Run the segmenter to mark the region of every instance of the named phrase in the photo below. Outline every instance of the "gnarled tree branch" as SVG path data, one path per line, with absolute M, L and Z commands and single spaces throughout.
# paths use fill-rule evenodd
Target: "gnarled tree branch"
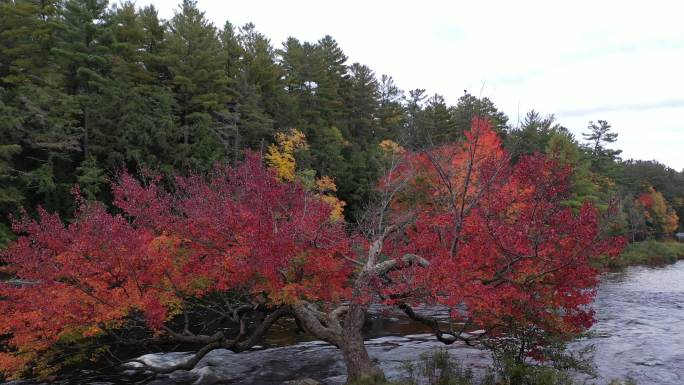
M 339 347 L 342 341 L 342 329 L 338 320 L 331 320 L 327 315 L 315 309 L 307 301 L 301 301 L 301 302 L 293 306 L 293 311 L 296 317 L 307 331 L 319 338 L 338 347 Z
M 443 331 L 440 327 L 439 321 L 435 318 L 422 315 L 416 313 L 411 306 L 406 303 L 400 303 L 398 306 L 407 316 L 413 320 L 421 323 L 431 328 L 437 339 L 441 342 L 447 345 L 453 344 L 454 342 L 459 341 L 465 342 L 468 345 L 472 345 L 485 334 L 480 334 L 468 337 L 464 336 L 465 330 L 468 324 L 467 322 L 457 331 Z
M 398 259 L 393 259 L 382 262 L 375 265 L 371 270 L 373 275 L 380 276 L 385 275 L 391 271 L 400 269 L 405 266 L 418 265 L 422 267 L 428 267 L 430 263 L 425 259 L 417 255 L 413 254 L 406 254 Z
M 249 335 L 247 335 L 246 321 L 241 319 L 239 332 L 237 336 L 231 339 L 226 339 L 224 333 L 220 331 L 212 335 L 197 335 L 185 333 L 178 333 L 167 327 L 162 328 L 168 335 L 170 340 L 181 343 L 204 345 L 190 357 L 183 361 L 173 365 L 165 366 L 156 366 L 139 359 L 128 360 L 124 363 L 138 363 L 143 365 L 139 370 L 148 370 L 158 374 L 167 374 L 177 370 L 190 370 L 195 367 L 204 356 L 213 350 L 223 348 L 230 350 L 237 353 L 252 348 L 263 336 L 274 323 L 279 319 L 293 310 L 288 306 L 282 306 L 267 315 Z

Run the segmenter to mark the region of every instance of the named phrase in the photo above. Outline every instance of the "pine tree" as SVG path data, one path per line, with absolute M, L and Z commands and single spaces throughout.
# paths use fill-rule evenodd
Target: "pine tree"
M 378 117 L 379 131 L 382 137 L 389 138 L 398 138 L 407 120 L 406 110 L 403 104 L 404 100 L 404 93 L 395 83 L 392 77 L 387 75 L 383 74 L 380 79 L 378 91 L 379 95 Z
M 478 98 L 466 92 L 463 96 L 459 98 L 457 104 L 452 111 L 454 124 L 459 135 L 469 128 L 474 117 L 486 118 L 492 126 L 492 128 L 500 135 L 504 137 L 507 131 L 508 117 L 496 107 L 492 101 L 488 98 Z
M 422 148 L 428 145 L 423 134 L 424 102 L 427 96 L 425 94 L 425 89 L 415 89 L 409 91 L 409 97 L 406 104 L 407 114 L 407 121 L 404 134 L 401 136 L 404 136 L 408 145 L 413 148 Z
M 58 22 L 57 13 L 59 4 L 59 0 L 44 0 L 40 1 L 24 0 L 0 1 L 0 84 L 4 87 L 12 85 L 17 86 L 38 80 L 44 80 L 38 74 L 44 75 L 49 68 L 50 56 L 50 50 L 55 44 Z
M 24 195 L 19 186 L 18 179 L 15 172 L 12 167 L 12 158 L 21 152 L 21 146 L 17 144 L 2 144 L 0 147 L 0 213 L 5 215 L 9 213 L 15 213 L 24 201 Z M 13 238 L 8 225 L 2 222 L 0 224 L 0 247 L 4 247 L 9 240 Z M 0 106 L 0 116 L 4 113 Z
M 320 111 L 322 119 L 329 125 L 340 127 L 344 125 L 344 115 L 346 111 L 345 100 L 345 96 L 348 91 L 348 82 L 349 78 L 347 62 L 348 58 L 335 40 L 331 36 L 327 35 L 317 41 L 315 48 L 313 61 L 318 68 L 316 71 L 317 95 L 319 99 Z
M 107 23 L 112 32 L 111 53 L 111 85 L 107 90 L 110 108 L 107 114 L 107 122 L 110 126 L 104 152 L 100 155 L 106 168 L 113 169 L 126 165 L 133 170 L 142 165 L 154 167 L 172 167 L 175 155 L 183 150 L 177 140 L 179 133 L 173 121 L 173 93 L 160 82 L 164 76 L 164 69 L 160 66 L 163 31 L 153 6 L 138 11 L 132 2 L 127 2 L 113 8 L 107 16 Z
M 278 50 L 279 61 L 283 72 L 283 82 L 289 97 L 298 98 L 303 95 L 304 88 L 304 84 L 307 80 L 312 78 L 308 71 L 307 54 L 301 42 L 297 39 L 293 37 L 288 37 L 284 43 L 282 49 Z
M 237 85 L 238 91 L 240 95 L 238 101 L 236 111 L 238 115 L 237 127 L 239 135 L 235 143 L 238 149 L 243 148 L 258 150 L 263 150 L 268 142 L 272 139 L 274 132 L 274 121 L 272 117 L 266 113 L 263 104 L 263 97 L 256 85 L 252 84 L 244 77 L 239 77 Z
M 63 211 L 69 205 L 68 184 L 73 181 L 71 159 L 74 154 L 80 151 L 79 134 L 79 107 L 73 97 L 64 92 L 64 77 L 54 57 L 54 50 L 61 44 L 58 32 L 65 30 L 61 13 L 61 1 L 22 1 L 0 2 L 0 130 L 3 162 L 1 182 L 9 188 L 6 201 L 14 201 L 2 208 L 2 220 L 6 221 L 6 213 L 16 210 L 18 203 L 25 200 L 29 202 L 42 201 L 46 209 Z M 62 170 L 54 170 L 57 165 Z
M 55 50 L 61 62 L 61 67 L 64 71 L 65 90 L 69 95 L 73 95 L 81 110 L 79 121 L 81 133 L 81 152 L 85 159 L 91 154 L 91 139 L 107 133 L 97 129 L 98 123 L 102 122 L 98 109 L 105 105 L 106 97 L 102 96 L 103 92 L 111 83 L 107 76 L 109 71 L 108 48 L 108 42 L 111 38 L 110 31 L 103 23 L 107 6 L 107 0 L 70 0 L 65 3 L 62 13 L 64 25 L 60 35 L 60 43 Z
M 378 127 L 377 117 L 379 93 L 379 86 L 374 73 L 369 67 L 354 62 L 350 67 L 349 89 L 347 95 L 347 135 L 360 145 L 371 144 L 378 140 L 376 131 Z
M 553 115 L 543 116 L 535 110 L 531 110 L 525 116 L 519 127 L 512 128 L 507 136 L 506 145 L 513 158 L 516 162 L 519 156 L 537 153 L 544 153 L 548 148 L 550 140 L 557 135 L 568 136 L 569 134 L 568 130 L 556 122 Z
M 287 108 L 282 83 L 282 71 L 276 62 L 276 54 L 268 38 L 256 30 L 254 24 L 248 23 L 239 29 L 238 40 L 242 48 L 243 55 L 241 73 L 238 82 L 242 82 L 241 91 L 250 90 L 246 98 L 255 97 L 259 102 L 251 102 L 255 108 L 258 106 L 265 118 L 271 119 L 281 115 L 282 111 Z M 249 134 L 252 143 L 260 142 L 273 135 L 272 127 L 268 133 L 257 131 Z
M 182 133 L 181 141 L 183 150 L 176 164 L 184 167 L 199 168 L 206 168 L 224 155 L 224 149 L 213 130 L 214 120 L 213 114 L 224 111 L 233 94 L 229 89 L 232 85 L 231 79 L 225 74 L 221 45 L 216 28 L 197 7 L 196 1 L 184 0 L 176 13 L 169 23 L 169 32 L 163 53 L 169 73 L 168 85 L 173 89 L 176 105 L 175 114 Z
M 423 125 L 422 130 L 426 138 L 433 144 L 440 144 L 455 140 L 458 136 L 453 122 L 451 116 L 450 109 L 447 105 L 443 96 L 436 94 L 428 98 L 423 113 Z
M 587 143 L 585 147 L 591 156 L 592 164 L 592 170 L 602 172 L 614 174 L 615 169 L 614 167 L 615 161 L 619 160 L 619 155 L 622 151 L 608 148 L 608 146 L 617 141 L 618 134 L 611 131 L 611 127 L 606 120 L 598 120 L 597 124 L 592 121 L 588 125 L 589 132 L 582 134 Z
M 139 10 L 138 12 L 141 24 L 144 32 L 142 49 L 144 50 L 144 65 L 147 70 L 155 75 L 155 82 L 166 80 L 170 77 L 168 70 L 164 64 L 163 56 L 165 43 L 166 23 L 159 19 L 158 11 L 154 6 L 150 5 Z
M 97 200 L 104 186 L 108 181 L 104 174 L 104 170 L 99 166 L 95 157 L 91 156 L 84 160 L 77 169 L 78 174 L 77 181 L 80 188 L 80 192 L 82 192 L 88 200 Z
M 331 123 L 324 120 L 325 113 L 322 109 L 322 100 L 320 96 L 320 82 L 324 75 L 319 56 L 315 52 L 315 47 L 307 42 L 303 44 L 295 38 L 288 38 L 279 52 L 280 62 L 282 69 L 284 86 L 287 91 L 288 106 L 290 106 L 289 113 L 285 111 L 285 116 L 280 118 L 280 125 L 300 127 L 310 136 L 312 132 Z

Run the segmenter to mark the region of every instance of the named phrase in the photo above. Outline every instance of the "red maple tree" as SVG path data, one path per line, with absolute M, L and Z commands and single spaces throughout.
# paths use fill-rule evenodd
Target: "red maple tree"
M 311 334 L 340 348 L 351 380 L 382 374 L 365 351 L 362 329 L 369 303 L 379 302 L 398 307 L 409 316 L 432 327 L 440 342 L 475 341 L 486 335 L 496 337 L 521 329 L 534 329 L 568 338 L 592 324 L 590 304 L 599 272 L 589 263 L 597 256 L 618 253 L 623 241 L 601 235 L 597 210 L 587 204 L 577 213 L 564 206 L 571 170 L 539 155 L 524 157 L 514 165 L 486 120 L 476 119 L 463 141 L 427 151 L 398 153 L 378 187 L 378 198 L 362 232 L 349 232 L 344 223 L 331 217 L 331 205 L 295 182 L 283 183 L 252 154 L 240 166 L 217 168 L 208 176 L 176 177 L 172 193 L 163 188 L 159 178 L 150 178 L 145 185 L 125 173 L 112 187 L 120 214 L 110 214 L 99 204 L 82 204 L 74 222 L 65 226 L 56 216 L 41 212 L 39 220 L 21 219 L 14 227 L 22 235 L 2 257 L 20 281 L 0 286 L 1 334 L 6 336 L 0 356 L 0 370 L 19 375 L 75 335 L 82 339 L 105 338 L 113 344 L 141 341 L 192 343 L 200 348 L 191 359 L 170 367 L 149 369 L 164 372 L 194 366 L 207 352 L 220 347 L 242 352 L 254 345 L 279 318 L 292 315 Z M 416 312 L 415 304 L 439 304 L 448 306 L 460 329 L 444 329 L 439 321 Z M 539 356 L 540 340 L 525 350 L 525 354 Z M 486 331 L 477 335 L 463 333 L 476 326 Z
M 20 281 L 1 284 L 0 335 L 7 335 L 0 357 L 0 369 L 8 373 L 18 373 L 36 363 L 60 342 L 113 334 L 125 341 L 135 325 L 149 329 L 146 339 L 205 344 L 204 353 L 219 347 L 240 351 L 252 347 L 272 323 L 287 313 L 287 305 L 302 299 L 314 301 L 338 301 L 349 296 L 345 281 L 350 273 L 348 262 L 338 256 L 349 253 L 350 242 L 342 222 L 330 220 L 332 207 L 297 184 L 280 182 L 271 171 L 265 169 L 259 157 L 251 155 L 238 167 L 216 168 L 207 179 L 198 175 L 175 178 L 173 194 L 160 187 L 160 177 L 150 178 L 144 186 L 129 174 L 123 174 L 113 186 L 114 201 L 121 214 L 111 214 L 100 204 L 83 202 L 72 223 L 65 225 L 56 215 L 40 210 L 38 221 L 25 218 L 15 222 L 14 230 L 23 235 L 4 252 L 3 260 Z M 202 333 L 202 328 L 214 331 L 216 327 L 190 325 L 198 318 L 208 318 L 206 312 L 218 315 L 236 326 L 235 335 Z M 257 317 L 259 322 L 248 324 L 249 317 Z M 172 369 L 192 366 L 195 361 Z

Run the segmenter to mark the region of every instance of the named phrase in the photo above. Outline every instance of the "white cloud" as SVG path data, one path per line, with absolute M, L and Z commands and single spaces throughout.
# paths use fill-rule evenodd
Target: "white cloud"
M 607 119 L 619 134 L 618 146 L 627 158 L 656 159 L 679 170 L 684 169 L 684 107 L 680 102 L 684 99 L 684 25 L 681 20 L 684 4 L 678 1 L 579 1 L 567 2 L 545 1 L 389 1 L 353 0 L 342 2 L 311 1 L 247 0 L 240 1 L 200 0 L 198 5 L 218 27 L 228 20 L 235 25 L 252 22 L 278 46 L 289 36 L 314 41 L 329 33 L 335 38 L 350 58 L 368 65 L 378 73 L 391 74 L 403 89 L 422 88 L 443 94 L 453 104 L 466 88 L 472 93 L 490 97 L 515 121 L 518 115 L 533 108 L 543 113 L 555 113 L 561 122 L 578 134 L 585 129 L 589 120 Z M 163 17 L 170 18 L 176 6 L 176 1 L 158 0 L 138 0 L 139 5 L 154 3 Z

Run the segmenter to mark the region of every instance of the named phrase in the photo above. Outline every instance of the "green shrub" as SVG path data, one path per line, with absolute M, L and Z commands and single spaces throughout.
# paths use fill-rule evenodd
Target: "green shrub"
M 635 265 L 660 265 L 673 263 L 680 259 L 684 258 L 684 243 L 680 243 L 672 241 L 668 241 L 646 240 L 641 242 L 636 242 L 629 244 L 617 258 L 606 260 L 606 265 L 611 268 L 622 268 Z
M 424 384 L 429 385 L 475 385 L 473 372 L 469 369 L 464 368 L 459 361 L 453 359 L 446 349 L 435 349 L 435 350 L 421 354 L 419 361 L 417 363 L 405 362 L 404 367 L 407 377 L 401 384 L 412 385 Z
M 586 381 L 574 381 L 573 376 L 578 370 L 565 368 L 521 362 L 514 357 L 495 357 L 494 366 L 485 371 L 482 376 L 475 376 L 471 369 L 466 368 L 458 361 L 452 357 L 446 349 L 437 349 L 430 352 L 421 354 L 420 359 L 416 362 L 404 362 L 405 379 L 392 384 L 397 385 L 571 385 L 588 384 Z M 637 385 L 631 379 L 624 382 L 613 380 L 608 385 Z

